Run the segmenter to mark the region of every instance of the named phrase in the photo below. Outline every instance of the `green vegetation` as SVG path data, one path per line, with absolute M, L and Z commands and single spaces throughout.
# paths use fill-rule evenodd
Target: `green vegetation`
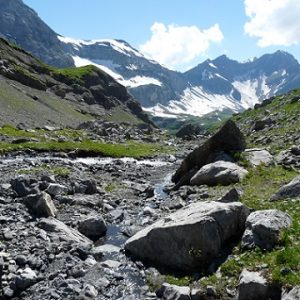
M 174 149 L 162 145 L 158 143 L 144 143 L 130 140 L 125 143 L 120 144 L 106 143 L 89 140 L 87 136 L 87 133 L 82 130 L 78 130 L 66 129 L 49 132 L 41 129 L 29 132 L 17 129 L 9 125 L 4 125 L 0 130 L 0 135 L 13 138 L 34 138 L 37 140 L 33 142 L 20 141 L 20 143 L 0 142 L 0 153 L 29 149 L 39 151 L 62 151 L 66 152 L 71 151 L 76 151 L 92 155 L 99 155 L 113 157 L 130 157 L 139 158 L 152 156 L 159 153 L 172 153 Z
M 89 75 L 97 69 L 95 66 L 89 65 L 88 66 L 78 67 L 73 67 L 60 69 L 52 67 L 49 67 L 53 74 L 56 75 L 62 75 L 66 77 L 75 82 L 82 84 L 83 82 L 84 76 L 85 78 L 88 74 Z
M 80 142 L 60 142 L 56 141 L 42 142 L 28 142 L 16 144 L 12 144 L 3 142 L 0 143 L 0 153 L 21 150 L 29 149 L 43 152 L 44 151 L 61 151 L 65 152 L 72 151 L 76 151 L 87 154 L 92 155 L 99 155 L 111 157 L 130 157 L 137 158 L 148 157 L 158 153 L 169 153 L 173 150 L 168 147 L 165 147 L 158 144 L 141 143 L 135 142 L 128 142 L 125 144 L 107 144 L 87 140 Z
M 112 182 L 108 184 L 104 187 L 104 188 L 107 193 L 111 193 L 116 190 L 118 189 L 119 185 L 117 183 L 113 182 Z
M 263 270 L 267 274 L 270 281 L 285 285 L 300 285 L 300 208 L 299 203 L 300 199 L 292 200 L 292 199 L 273 202 L 269 201 L 272 195 L 283 185 L 287 183 L 300 173 L 292 170 L 287 170 L 279 166 L 262 166 L 255 168 L 248 168 L 249 173 L 242 183 L 234 185 L 238 188 L 242 188 L 244 192 L 241 201 L 249 207 L 256 210 L 271 209 L 278 209 L 287 213 L 292 217 L 293 221 L 291 228 L 287 230 L 281 235 L 281 244 L 271 251 L 264 251 L 260 249 L 256 249 L 252 251 L 243 251 L 238 244 L 233 250 L 233 254 L 221 267 L 222 277 L 218 280 L 214 274 L 200 281 L 203 284 L 216 284 L 225 287 L 230 282 L 234 285 L 238 284 L 239 276 L 243 268 L 254 271 Z
M 298 132 L 300 127 L 300 108 L 299 101 L 292 101 L 300 97 L 300 89 L 296 89 L 285 95 L 278 96 L 268 105 L 254 109 L 250 109 L 240 114 L 233 117 L 233 120 L 236 121 L 241 130 L 247 135 L 248 147 L 269 147 L 272 153 L 277 153 L 282 150 L 287 148 L 295 143 L 293 136 L 294 136 L 295 132 Z M 275 121 L 274 126 L 255 132 L 249 132 L 255 121 L 261 120 L 270 117 Z
M 63 166 L 58 166 L 50 167 L 45 164 L 42 165 L 37 167 L 36 167 L 25 169 L 21 169 L 16 172 L 19 174 L 35 174 L 39 173 L 48 172 L 56 176 L 61 177 L 68 177 L 71 173 L 71 169 L 67 167 Z

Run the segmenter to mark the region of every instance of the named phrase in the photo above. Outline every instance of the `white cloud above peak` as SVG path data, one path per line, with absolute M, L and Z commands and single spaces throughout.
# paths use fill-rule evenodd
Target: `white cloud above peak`
M 189 63 L 198 56 L 205 53 L 213 42 L 221 42 L 224 37 L 222 32 L 217 24 L 207 29 L 203 30 L 200 29 L 196 26 L 188 26 L 166 25 L 162 23 L 156 22 L 151 26 L 152 35 L 150 39 L 140 46 L 140 50 L 146 55 L 149 56 L 160 63 L 172 69 L 177 69 L 184 65 Z
M 300 24 L 299 20 L 300 12 L 300 0 L 244 0 L 246 15 L 251 19 L 244 25 L 244 31 L 250 36 L 259 38 L 258 42 L 258 46 L 262 47 L 275 46 L 288 46 L 300 43 Z

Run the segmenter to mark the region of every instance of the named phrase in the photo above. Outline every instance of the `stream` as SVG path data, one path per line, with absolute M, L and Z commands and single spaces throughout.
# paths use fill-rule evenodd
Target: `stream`
M 123 246 L 129 236 L 123 232 L 134 232 L 156 221 L 161 216 L 160 205 L 168 196 L 164 188 L 169 185 L 174 168 L 174 159 L 159 158 L 138 160 L 130 158 L 120 158 L 122 159 L 96 157 L 76 158 L 76 159 L 46 155 L 32 157 L 19 155 L 15 157 L 5 157 L 0 159 L 0 171 L 11 176 L 18 174 L 18 170 L 26 170 L 28 174 L 33 170 L 46 165 L 47 167 L 60 166 L 71 168 L 75 173 L 72 178 L 58 179 L 59 184 L 69 185 L 72 180 L 79 180 L 88 173 L 90 178 L 94 176 L 97 181 L 104 186 L 109 182 L 119 180 L 123 185 L 128 184 L 126 191 L 117 191 L 103 195 L 103 199 L 105 208 L 103 216 L 107 224 L 107 234 L 96 242 L 93 247 L 106 246 L 100 261 L 81 279 L 90 282 L 99 278 L 104 282 L 97 299 L 127 299 L 156 299 L 155 295 L 149 291 L 145 283 L 145 270 L 140 263 L 136 264 L 124 254 Z M 73 195 L 81 199 L 78 205 L 67 207 L 63 206 L 59 211 L 57 218 L 67 224 L 76 224 L 76 220 L 83 214 L 94 214 L 98 209 L 80 204 L 85 202 L 85 197 Z M 153 186 L 153 196 L 148 198 L 142 192 L 144 186 Z M 87 197 L 93 200 L 97 197 L 92 195 Z M 90 174 L 90 169 L 96 170 L 94 174 Z M 7 185 L 7 181 L 1 181 L 2 185 Z

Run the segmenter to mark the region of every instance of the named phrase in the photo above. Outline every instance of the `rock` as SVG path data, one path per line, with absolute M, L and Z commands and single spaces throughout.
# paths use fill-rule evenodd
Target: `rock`
M 33 190 L 31 186 L 30 178 L 27 176 L 19 176 L 19 177 L 12 179 L 10 183 L 12 188 L 18 197 L 24 197 L 28 195 L 36 192 L 36 190 Z
M 38 225 L 41 229 L 45 230 L 51 238 L 51 239 L 59 241 L 65 241 L 70 243 L 71 244 L 73 243 L 80 244 L 85 247 L 89 247 L 92 243 L 91 241 L 75 229 L 68 227 L 67 225 L 60 221 L 56 219 L 49 217 L 51 218 L 43 218 L 39 220 Z
M 300 286 L 297 286 L 293 288 L 293 289 L 288 292 L 283 293 L 281 300 L 300 300 Z
M 262 164 L 266 165 L 270 165 L 274 163 L 274 161 L 273 157 L 267 150 L 261 149 L 246 149 L 245 151 L 246 157 L 250 164 L 255 167 Z
M 201 167 L 209 163 L 213 162 L 216 155 L 221 152 L 229 153 L 233 151 L 243 151 L 246 145 L 244 137 L 236 125 L 232 120 L 228 120 L 225 124 L 218 132 L 202 145 L 197 148 L 193 151 L 184 159 L 179 168 L 173 176 L 172 180 L 176 185 L 176 189 L 183 185 L 189 184 L 192 177 Z
M 120 248 L 116 246 L 108 244 L 104 244 L 106 245 L 103 245 L 92 248 L 91 253 L 96 259 L 99 259 L 105 254 L 119 253 L 120 252 Z
M 190 292 L 191 292 L 189 287 L 178 286 L 169 284 L 167 283 L 163 283 L 162 285 L 156 292 L 157 297 L 164 300 L 191 300 L 190 296 Z
M 240 277 L 239 285 L 238 289 L 239 293 L 238 299 L 241 300 L 260 300 L 269 299 L 268 296 L 268 289 L 267 280 L 258 272 L 249 272 L 248 270 L 244 269 L 241 274 Z
M 191 185 L 202 185 L 206 184 L 211 186 L 219 184 L 224 185 L 228 185 L 232 183 L 236 183 L 241 181 L 248 173 L 248 171 L 234 163 L 222 161 L 216 161 L 218 162 L 211 163 L 204 166 L 192 177 L 190 181 Z
M 273 118 L 268 117 L 260 120 L 255 121 L 252 127 L 252 130 L 257 131 L 259 131 L 263 129 L 268 126 L 270 126 L 276 122 L 272 119 Z
M 242 191 L 237 189 L 238 188 L 232 188 L 219 199 L 218 200 L 218 201 L 226 203 L 232 202 L 236 202 L 240 201 L 241 195 L 242 195 Z
M 244 234 L 242 238 L 242 247 L 249 249 L 255 248 L 257 246 L 263 249 L 271 250 L 274 246 L 280 242 L 280 234 L 282 230 L 286 229 L 291 226 L 292 221 L 289 215 L 285 213 L 275 209 L 266 210 L 258 211 L 251 213 L 248 217 L 246 221 L 246 229 Z
M 246 219 L 249 214 L 249 209 L 241 203 L 230 203 L 210 202 L 202 202 L 194 203 L 147 227 L 128 239 L 125 244 L 125 250 L 129 253 L 143 261 L 148 261 L 156 265 L 172 269 L 183 271 L 189 271 L 206 267 L 216 256 L 229 239 L 239 235 L 243 232 Z
M 106 224 L 104 220 L 101 216 L 91 216 L 84 220 L 80 221 L 78 228 L 79 232 L 88 237 L 92 239 L 97 239 L 101 237 L 102 236 L 104 236 L 107 230 Z
M 45 192 L 41 192 L 41 193 L 33 195 L 30 195 L 25 198 L 24 199 L 24 203 L 30 212 L 32 214 L 38 217 L 47 217 L 51 216 L 53 217 L 57 214 L 57 210 L 54 204 L 50 195 Z
M 16 277 L 15 280 L 16 291 L 19 292 L 24 290 L 35 283 L 37 278 L 37 276 L 35 272 L 31 269 L 29 268 L 27 268 L 23 270 L 21 274 Z
M 295 198 L 300 197 L 300 176 L 298 176 L 295 178 L 289 183 L 283 186 L 271 197 L 271 201 L 274 201 L 289 198 Z
M 176 133 L 176 137 L 183 138 L 191 138 L 196 136 L 200 134 L 201 133 L 201 129 L 200 126 L 191 124 L 184 124 Z
M 48 189 L 47 187 L 46 192 L 52 196 L 54 196 L 54 197 L 58 195 L 66 194 L 68 192 L 68 188 L 66 186 L 59 184 L 55 183 L 51 183 L 48 185 Z
M 89 179 L 82 182 L 82 184 L 86 187 L 85 192 L 87 194 L 91 194 L 89 195 L 97 193 L 97 184 L 95 180 L 93 179 Z

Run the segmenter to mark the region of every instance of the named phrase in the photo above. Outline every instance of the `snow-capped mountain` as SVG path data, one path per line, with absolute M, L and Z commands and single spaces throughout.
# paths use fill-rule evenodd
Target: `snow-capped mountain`
M 200 116 L 211 112 L 224 110 L 234 112 L 240 111 L 251 107 L 256 103 L 275 94 L 279 94 L 300 86 L 300 66 L 296 59 L 286 52 L 278 51 L 247 62 L 241 63 L 230 59 L 224 55 L 212 60 L 208 60 L 184 73 L 172 71 L 145 56 L 126 42 L 122 40 L 105 39 L 88 41 L 64 37 L 56 33 L 40 19 L 38 15 L 20 0 L 0 0 L 0 35 L 22 47 L 47 63 L 58 67 L 81 66 L 92 64 L 103 70 L 127 88 L 132 95 L 141 103 L 145 110 L 158 116 L 173 117 L 188 115 Z
M 230 59 L 224 55 L 212 60 L 208 60 L 194 68 L 184 73 L 174 72 L 145 57 L 138 51 L 122 40 L 104 40 L 88 41 L 76 40 L 59 36 L 59 40 L 67 45 L 76 66 L 91 64 L 95 65 L 114 77 L 117 81 L 127 87 L 132 94 L 140 101 L 145 110 L 156 116 L 167 117 L 175 117 L 185 115 L 201 116 L 211 112 L 225 110 L 233 112 L 238 112 L 253 106 L 257 103 L 276 94 L 285 92 L 292 88 L 300 87 L 300 65 L 294 57 L 286 52 L 278 51 L 272 54 L 267 54 L 257 59 L 242 63 Z
M 194 115 L 195 116 L 204 115 L 213 111 L 228 110 L 232 112 L 238 112 L 246 109 L 265 99 L 277 94 L 283 93 L 289 90 L 300 86 L 300 66 L 297 60 L 290 54 L 282 51 L 278 51 L 272 54 L 267 54 L 257 59 L 243 63 L 238 62 L 230 59 L 224 55 L 219 57 L 214 60 L 208 60 L 183 74 L 189 84 L 182 92 L 177 99 L 172 99 L 167 106 L 159 104 L 146 110 L 158 116 Z

